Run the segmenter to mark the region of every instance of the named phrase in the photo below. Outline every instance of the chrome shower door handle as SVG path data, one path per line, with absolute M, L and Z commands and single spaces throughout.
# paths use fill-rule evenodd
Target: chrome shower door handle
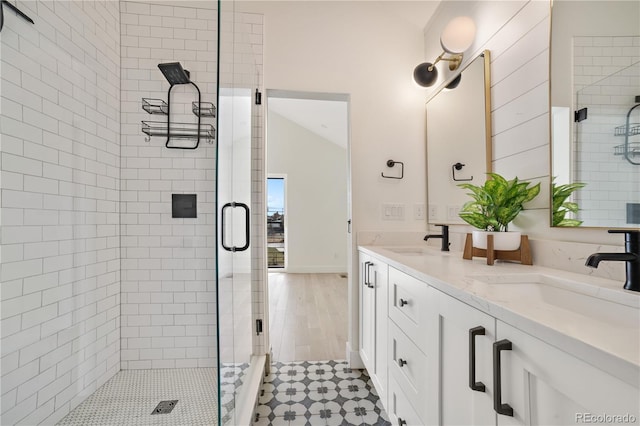
M 243 203 L 231 202 L 226 204 L 222 207 L 221 214 L 221 244 L 223 248 L 227 251 L 235 252 L 247 250 L 250 244 L 250 210 L 248 206 Z M 225 210 L 228 208 L 235 208 L 238 207 L 242 208 L 245 212 L 245 236 L 246 240 L 244 245 L 240 247 L 232 246 L 227 246 L 225 243 Z

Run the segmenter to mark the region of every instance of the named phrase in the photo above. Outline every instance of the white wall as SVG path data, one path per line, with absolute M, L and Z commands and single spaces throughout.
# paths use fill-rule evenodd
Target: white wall
M 426 191 L 425 175 L 425 136 L 424 91 L 412 81 L 413 68 L 422 60 L 423 45 L 422 34 L 423 23 L 417 25 L 403 18 L 397 10 L 412 10 L 416 2 L 395 2 L 357 1 L 335 2 L 314 1 L 296 2 L 285 1 L 238 2 L 237 8 L 264 13 L 265 41 L 264 85 L 268 89 L 281 89 L 308 92 L 350 93 L 351 161 L 353 201 L 353 231 L 365 229 L 384 229 L 395 230 L 425 228 L 424 221 L 415 221 L 409 213 L 405 221 L 381 221 L 381 204 L 386 202 L 405 203 L 409 212 L 417 200 L 424 202 Z M 405 180 L 382 179 L 379 173 L 388 171 L 385 162 L 390 159 L 405 162 Z
M 148 115 L 141 107 L 141 97 L 167 99 L 168 83 L 157 67 L 158 63 L 178 61 L 191 72 L 191 79 L 200 87 L 203 101 L 216 102 L 217 11 L 211 7 L 176 6 L 165 3 L 157 4 L 123 1 L 121 7 L 122 49 L 122 160 L 121 164 L 122 282 L 122 369 L 209 367 L 216 366 L 215 220 L 215 145 L 202 141 L 196 150 L 169 149 L 165 147 L 166 137 L 154 137 L 147 143 L 139 125 L 141 120 L 166 121 L 165 115 Z M 172 89 L 172 121 L 197 122 L 191 111 L 191 102 L 198 99 L 195 90 L 190 84 Z M 197 219 L 172 219 L 171 197 L 173 193 L 195 193 L 197 197 Z M 203 118 L 204 123 L 214 123 L 213 118 Z
M 285 208 L 287 249 L 287 272 L 306 273 L 347 272 L 347 162 L 346 149 L 313 133 L 299 125 L 272 111 L 268 114 L 268 145 L 267 173 L 286 174 L 287 196 Z
M 0 53 L 2 64 L 1 78 L 2 224 L 2 270 L 1 274 L 2 332 L 1 424 L 54 424 L 120 369 L 120 250 L 119 246 L 120 78 L 119 2 L 21 1 L 16 4 L 36 22 L 29 24 L 5 7 Z

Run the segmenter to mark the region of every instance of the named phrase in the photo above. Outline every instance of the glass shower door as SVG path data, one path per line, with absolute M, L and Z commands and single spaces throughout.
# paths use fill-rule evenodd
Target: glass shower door
M 219 2 L 220 12 L 218 27 L 219 46 L 218 65 L 218 133 L 217 170 L 217 240 L 218 313 L 219 425 L 237 425 L 246 414 L 240 412 L 245 403 L 246 380 L 251 370 L 251 359 L 254 352 L 253 341 L 255 326 L 252 315 L 252 246 L 251 239 L 255 225 L 252 221 L 252 142 L 256 137 L 251 123 L 257 112 L 253 99 L 258 71 L 250 55 L 251 50 L 243 14 L 235 12 L 235 2 Z
M 239 90 L 221 88 L 219 98 L 220 113 L 219 122 L 218 172 L 218 215 L 219 219 L 218 248 L 218 310 L 220 412 L 221 424 L 236 424 L 234 420 L 236 403 L 252 353 L 251 298 L 250 219 L 251 204 L 250 197 L 250 124 L 250 91 L 248 97 Z

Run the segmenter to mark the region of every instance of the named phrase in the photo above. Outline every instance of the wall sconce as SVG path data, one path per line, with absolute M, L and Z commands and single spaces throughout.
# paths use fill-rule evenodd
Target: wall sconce
M 443 31 L 440 38 L 440 43 L 444 51 L 436 59 L 433 63 L 425 62 L 418 65 L 414 70 L 414 80 L 420 85 L 424 87 L 428 87 L 434 84 L 438 76 L 438 72 L 435 66 L 438 62 L 443 61 L 449 62 L 449 70 L 453 71 L 458 69 L 463 59 L 463 52 L 467 50 L 472 44 L 475 37 L 476 27 L 474 22 L 470 17 L 464 16 L 459 16 L 450 21 L 446 26 Z M 445 57 L 448 54 L 452 56 Z

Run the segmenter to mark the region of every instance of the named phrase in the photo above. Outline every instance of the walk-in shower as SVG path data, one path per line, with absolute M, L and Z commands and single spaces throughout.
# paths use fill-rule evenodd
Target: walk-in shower
M 2 99 L 2 270 L 2 323 L 1 424 L 87 425 L 140 424 L 189 425 L 248 424 L 263 373 L 266 345 L 261 329 L 267 329 L 262 297 L 266 266 L 263 239 L 262 105 L 255 103 L 255 92 L 261 92 L 262 16 L 237 11 L 235 2 L 209 1 L 180 2 L 123 0 L 103 2 L 75 0 L 33 0 L 15 4 L 33 23 L 16 14 L 12 2 L 1 1 L 4 9 L 0 42 Z

